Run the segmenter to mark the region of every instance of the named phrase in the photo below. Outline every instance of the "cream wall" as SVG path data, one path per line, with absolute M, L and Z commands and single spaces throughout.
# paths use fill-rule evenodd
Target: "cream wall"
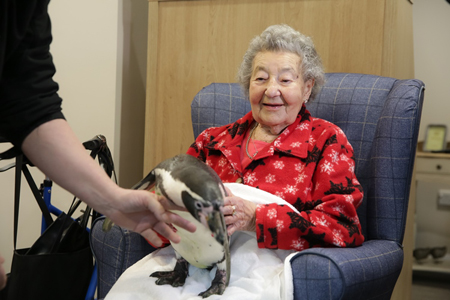
M 450 129 L 450 58 L 449 54 L 450 44 L 450 35 L 448 31 L 450 27 L 450 4 L 443 0 L 414 0 L 413 10 L 414 28 L 415 77 L 424 81 L 426 88 L 419 140 L 424 140 L 426 129 L 429 124 L 446 124 L 449 131 Z M 447 140 L 450 136 L 447 132 Z
M 146 0 L 82 0 L 74 1 L 61 0 L 50 2 L 49 9 L 53 27 L 53 41 L 51 48 L 57 71 L 54 78 L 60 85 L 60 95 L 63 99 L 63 112 L 78 137 L 82 141 L 92 138 L 96 133 L 105 135 L 114 157 L 119 177 L 119 184 L 128 188 L 142 177 L 146 58 L 147 24 L 147 10 L 148 4 Z M 0 253 L 6 258 L 5 269 L 9 272 L 13 248 L 12 244 L 13 222 L 13 201 L 14 169 L 0 174 L 1 205 L 0 214 Z M 18 247 L 29 247 L 40 233 L 40 212 L 25 182 L 23 182 Z M 67 210 L 72 199 L 71 195 L 57 187 L 53 188 L 54 205 Z M 35 180 L 41 182 L 43 176 L 38 170 L 33 170 Z M 6 150 L 9 146 L 0 144 L 0 151 Z M 0 161 L 0 166 L 7 164 Z

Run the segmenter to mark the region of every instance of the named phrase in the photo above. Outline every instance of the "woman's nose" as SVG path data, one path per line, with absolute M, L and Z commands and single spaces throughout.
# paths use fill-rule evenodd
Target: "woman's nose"
M 280 95 L 279 85 L 277 81 L 276 83 L 276 80 L 270 80 L 266 89 L 265 93 L 268 97 L 272 98 L 276 97 Z

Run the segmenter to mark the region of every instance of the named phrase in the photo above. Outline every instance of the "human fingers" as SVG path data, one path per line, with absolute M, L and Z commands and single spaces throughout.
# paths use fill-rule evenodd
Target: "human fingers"
M 174 243 L 179 243 L 181 240 L 180 236 L 174 231 L 173 227 L 163 222 L 159 222 L 154 225 L 152 229 L 144 230 L 141 234 L 148 240 L 153 243 L 154 240 L 154 246 L 161 246 L 162 241 L 155 232 L 157 232 L 162 236 Z M 169 219 L 171 220 L 170 224 L 174 224 L 187 230 L 193 233 L 196 229 L 195 225 L 181 217 L 175 214 L 169 212 Z
M 1 290 L 6 286 L 7 278 L 6 273 L 3 266 L 4 260 L 4 259 L 0 254 L 0 290 Z
M 230 236 L 235 232 L 243 229 L 242 226 L 245 222 L 243 222 L 243 215 L 239 213 L 239 215 L 236 211 L 236 206 L 234 205 L 228 205 L 224 207 L 225 212 L 224 213 L 224 219 L 227 230 L 228 235 Z
M 173 202 L 162 196 L 158 196 L 158 200 L 162 206 L 166 209 L 165 217 L 168 218 L 166 222 L 177 225 L 178 226 L 186 230 L 191 232 L 195 232 L 196 228 L 196 226 L 191 222 L 181 217 L 177 214 L 176 213 L 177 209 L 179 211 L 186 211 L 188 210 L 184 207 L 179 206 L 173 203 Z M 175 211 L 173 213 L 168 210 Z
M 196 230 L 196 226 L 191 222 L 183 218 L 176 214 L 167 210 L 182 210 L 187 211 L 184 207 L 177 206 L 163 196 L 157 196 L 152 194 L 154 198 L 148 200 L 148 209 L 153 212 L 156 218 L 161 221 L 165 223 L 174 224 L 190 232 L 194 232 Z M 165 234 L 172 236 L 175 236 L 166 230 L 167 228 L 163 226 Z M 163 233 L 158 231 L 161 234 L 167 238 Z M 151 194 L 150 192 L 146 194 Z M 170 238 L 167 239 L 171 240 Z
M 227 226 L 227 232 L 228 236 L 232 236 L 232 234 L 234 234 L 237 230 L 236 226 L 233 224 L 231 224 Z
M 223 212 L 224 216 L 234 216 L 236 213 L 236 205 L 230 204 L 228 205 L 224 205 L 222 209 L 222 214 Z
M 195 232 L 196 230 L 196 226 L 191 222 L 183 218 L 175 213 L 170 212 L 166 212 L 168 220 L 170 221 L 168 223 L 176 225 L 190 232 Z
M 224 186 L 226 193 L 227 196 L 229 197 L 234 196 L 230 189 L 228 187 Z
M 139 233 L 142 236 L 155 247 L 161 247 L 163 244 L 163 242 L 156 232 L 150 228 L 147 229 Z
M 240 206 L 241 199 L 237 197 L 234 196 L 224 197 L 224 205 L 222 211 L 223 212 L 225 216 L 230 215 L 235 215 L 239 206 Z
M 236 226 L 234 224 L 236 221 L 235 217 L 230 215 L 224 217 L 225 224 L 227 227 L 232 225 Z

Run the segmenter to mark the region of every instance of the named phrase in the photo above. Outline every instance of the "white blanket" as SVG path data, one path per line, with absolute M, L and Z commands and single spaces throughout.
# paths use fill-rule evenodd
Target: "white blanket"
M 230 242 L 231 260 L 231 273 L 230 282 L 223 295 L 214 295 L 207 298 L 208 300 L 225 299 L 236 300 L 234 299 L 246 300 L 269 299 L 289 300 L 293 298 L 293 286 L 291 266 L 289 262 L 291 256 L 295 255 L 295 251 L 262 249 L 258 248 L 255 233 L 245 232 L 236 232 L 232 237 Z M 176 262 L 173 248 L 170 246 L 151 253 L 126 270 L 118 280 L 107 295 L 106 300 L 147 300 L 151 299 L 162 300 L 166 299 L 170 300 L 177 299 L 187 300 L 202 299 L 198 294 L 208 289 L 215 275 L 216 267 L 210 271 L 189 266 L 189 275 L 184 286 L 175 288 L 169 285 L 159 286 L 155 284 L 156 279 L 148 276 L 155 271 L 172 271 Z M 241 184 L 225 184 L 235 195 L 259 204 L 274 203 L 289 205 L 293 210 L 297 211 L 294 207 L 282 199 L 264 191 Z

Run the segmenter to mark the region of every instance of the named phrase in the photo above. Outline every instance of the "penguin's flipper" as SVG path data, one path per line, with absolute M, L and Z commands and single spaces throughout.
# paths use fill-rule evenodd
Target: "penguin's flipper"
M 157 285 L 162 285 L 169 284 L 175 287 L 183 286 L 188 275 L 188 271 L 189 263 L 185 259 L 180 257 L 177 260 L 175 267 L 173 271 L 158 271 L 151 274 L 150 277 L 159 278 L 155 281 Z

